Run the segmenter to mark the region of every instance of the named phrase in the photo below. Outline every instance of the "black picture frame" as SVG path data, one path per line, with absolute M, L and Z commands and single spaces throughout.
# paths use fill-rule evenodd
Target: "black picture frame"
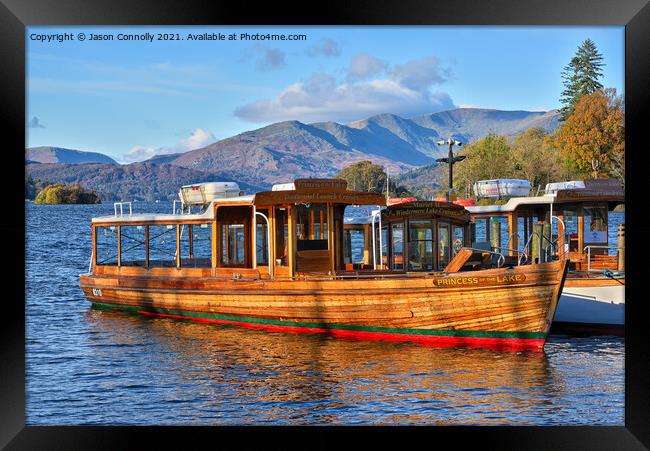
M 650 222 L 644 220 L 642 194 L 646 191 L 643 184 L 644 129 L 649 104 L 650 8 L 647 0 L 535 1 L 500 0 L 485 2 L 466 0 L 448 0 L 425 3 L 417 0 L 388 1 L 384 0 L 343 1 L 285 6 L 272 2 L 211 2 L 196 0 L 169 2 L 118 0 L 109 1 L 69 0 L 3 0 L 0 4 L 0 85 L 1 89 L 0 116 L 8 131 L 4 136 L 9 142 L 3 155 L 11 160 L 3 165 L 3 180 L 8 190 L 1 236 L 4 250 L 2 259 L 3 301 L 0 349 L 0 446 L 9 449 L 123 449 L 155 443 L 186 445 L 199 444 L 206 438 L 211 446 L 226 446 L 228 438 L 235 440 L 229 447 L 251 447 L 252 431 L 265 439 L 266 446 L 301 447 L 317 444 L 340 446 L 343 442 L 331 440 L 351 430 L 343 427 L 277 428 L 139 427 L 43 427 L 25 426 L 25 285 L 25 270 L 17 256 L 24 256 L 25 210 L 21 192 L 24 163 L 25 131 L 25 26 L 41 25 L 217 25 L 221 24 L 336 25 L 625 25 L 625 88 L 627 168 L 626 197 L 631 199 L 626 214 L 626 237 L 633 244 L 626 251 L 627 290 L 625 352 L 625 426 L 527 427 L 480 427 L 410 428 L 408 443 L 430 446 L 433 440 L 443 446 L 440 435 L 461 444 L 473 439 L 489 449 L 588 449 L 592 450 L 643 449 L 650 447 L 650 373 L 648 369 L 648 329 L 641 284 L 647 270 L 642 261 L 644 237 L 650 232 Z M 403 428 L 365 428 L 375 442 Z M 287 434 L 307 428 L 306 442 L 289 442 Z

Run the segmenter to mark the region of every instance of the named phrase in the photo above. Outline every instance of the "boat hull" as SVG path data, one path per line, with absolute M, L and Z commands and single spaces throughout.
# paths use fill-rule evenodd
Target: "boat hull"
M 625 313 L 625 290 L 624 279 L 573 279 L 569 277 L 565 282 L 553 322 L 552 330 L 560 332 L 599 334 L 624 335 Z
M 161 277 L 130 277 L 81 275 L 81 285 L 85 294 L 96 307 L 127 310 L 144 314 L 236 325 L 275 331 L 323 333 L 342 337 L 422 342 L 441 346 L 468 345 L 510 348 L 540 349 L 544 344 L 556 307 L 566 271 L 564 261 L 532 266 L 451 274 L 446 276 L 424 275 L 380 278 L 287 280 L 227 280 L 211 278 L 178 281 Z

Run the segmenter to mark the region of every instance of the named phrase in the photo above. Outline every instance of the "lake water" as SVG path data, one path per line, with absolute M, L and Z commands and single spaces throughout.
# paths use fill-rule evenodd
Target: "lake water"
M 278 333 L 92 309 L 79 287 L 78 275 L 88 270 L 91 250 L 90 217 L 114 213 L 112 205 L 43 206 L 26 203 L 26 336 L 26 425 L 104 424 L 109 425 L 299 425 L 315 424 L 492 425 L 624 425 L 624 339 L 616 337 L 573 337 L 551 334 L 543 352 L 501 352 L 472 348 L 437 348 L 407 343 L 343 340 L 320 335 Z M 171 203 L 133 203 L 134 212 L 172 212 Z M 614 230 L 624 217 L 623 213 L 610 214 L 610 230 Z

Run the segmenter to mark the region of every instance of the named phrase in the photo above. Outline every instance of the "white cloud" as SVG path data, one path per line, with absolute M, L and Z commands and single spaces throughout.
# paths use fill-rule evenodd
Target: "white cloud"
M 390 68 L 379 60 L 367 54 L 349 67 L 347 80 L 340 82 L 327 73 L 316 73 L 306 80 L 288 85 L 275 98 L 260 100 L 237 108 L 234 113 L 238 117 L 247 121 L 260 123 L 293 120 L 308 122 L 326 121 L 347 122 L 366 118 L 375 114 L 390 113 L 408 117 L 450 109 L 455 107 L 449 95 L 444 92 L 434 92 L 430 89 L 435 85 L 443 83 L 449 77 L 449 71 L 441 67 L 437 58 L 431 57 L 412 61 Z M 385 77 L 366 80 L 358 80 L 362 75 L 366 76 L 386 71 Z M 348 77 L 354 73 L 358 79 Z
M 123 155 L 121 161 L 129 163 L 146 160 L 156 155 L 163 155 L 179 153 L 204 147 L 216 141 L 216 139 L 211 131 L 201 128 L 196 128 L 191 134 L 174 145 L 165 147 L 156 147 L 137 145 L 133 146 L 127 153 Z
M 363 53 L 365 54 L 359 54 L 353 57 L 349 68 L 348 69 L 348 80 L 358 80 L 379 74 L 387 69 L 388 64 L 382 60 L 371 55 Z
M 391 77 L 402 85 L 413 89 L 418 90 L 429 87 L 433 84 L 441 84 L 449 78 L 451 70 L 441 67 L 440 62 L 435 56 L 431 56 L 418 60 L 414 60 L 400 65 L 396 65 L 391 73 Z

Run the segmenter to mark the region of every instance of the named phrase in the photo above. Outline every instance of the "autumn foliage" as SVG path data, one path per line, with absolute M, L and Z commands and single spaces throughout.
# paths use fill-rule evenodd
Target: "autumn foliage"
M 566 166 L 572 167 L 578 175 L 592 178 L 615 177 L 624 182 L 624 114 L 622 102 L 613 89 L 605 89 L 583 96 L 575 103 L 575 109 L 561 128 L 556 132 L 555 143 Z

